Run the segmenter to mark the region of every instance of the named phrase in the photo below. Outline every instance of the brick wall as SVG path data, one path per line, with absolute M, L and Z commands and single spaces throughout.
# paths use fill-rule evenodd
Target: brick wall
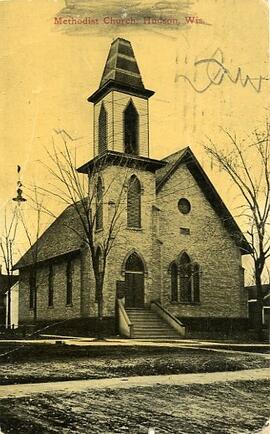
M 124 280 L 124 274 L 122 269 L 123 263 L 128 253 L 134 250 L 140 254 L 146 264 L 145 277 L 145 302 L 149 303 L 152 298 L 156 298 L 152 293 L 153 289 L 152 282 L 153 278 L 152 259 L 152 206 L 155 201 L 155 179 L 154 174 L 143 170 L 112 166 L 106 168 L 103 172 L 104 191 L 106 192 L 104 199 L 104 230 L 96 233 L 96 243 L 102 245 L 103 237 L 107 238 L 106 231 L 111 213 L 110 208 L 112 203 L 117 203 L 120 197 L 121 199 L 120 204 L 118 208 L 119 212 L 119 218 L 114 230 L 118 233 L 115 238 L 107 263 L 107 271 L 105 275 L 104 290 L 104 314 L 109 316 L 114 315 L 116 282 L 118 280 Z M 127 187 L 120 194 L 123 184 L 127 186 L 128 180 L 134 174 L 137 176 L 141 183 L 143 191 L 141 198 L 141 205 L 142 225 L 141 229 L 131 229 L 127 228 L 127 199 L 126 201 Z M 105 188 L 110 185 L 109 191 Z
M 30 291 L 29 284 L 29 273 L 28 269 L 21 269 L 19 275 L 19 324 L 26 322 L 31 322 L 34 318 L 34 311 L 29 308 Z
M 107 260 L 104 287 L 104 317 L 112 317 L 115 313 L 115 301 L 116 281 L 125 279 L 123 265 L 129 253 L 135 251 L 139 253 L 145 264 L 145 302 L 147 306 L 154 299 L 160 299 L 164 306 L 177 316 L 181 317 L 198 318 L 217 317 L 243 318 L 247 317 L 247 301 L 243 286 L 243 272 L 239 250 L 186 167 L 181 166 L 168 182 L 164 186 L 156 199 L 154 174 L 137 168 L 132 169 L 123 167 L 111 166 L 104 169 L 102 175 L 104 187 L 104 229 L 95 233 L 95 245 L 102 245 L 108 234 L 108 229 L 113 210 L 120 198 L 117 224 L 114 230 L 115 239 Z M 73 306 L 66 306 L 66 273 L 65 262 L 58 262 L 55 266 L 54 291 L 54 308 L 48 307 L 48 265 L 40 267 L 38 274 L 37 316 L 39 321 L 87 317 L 95 317 L 97 313 L 97 304 L 95 300 L 95 285 L 89 250 L 85 247 L 79 256 L 74 258 L 73 281 Z M 169 264 L 179 256 L 182 251 L 187 251 L 192 261 L 199 263 L 202 271 L 200 296 L 201 300 L 200 305 L 180 304 L 172 304 L 170 298 L 170 281 Z M 128 180 L 134 173 L 139 179 L 142 186 L 141 206 L 142 214 L 142 227 L 138 229 L 127 229 L 127 205 L 126 200 Z M 27 268 L 20 272 L 20 309 L 19 318 L 20 322 L 32 322 L 34 314 L 29 308 L 29 278 Z M 186 215 L 180 214 L 177 204 L 180 197 L 185 197 L 191 202 L 191 212 Z M 190 235 L 180 235 L 180 227 L 190 228 Z
M 173 313 L 178 316 L 199 317 L 247 317 L 247 302 L 243 284 L 243 271 L 241 265 L 240 251 L 232 239 L 191 174 L 185 166 L 181 166 L 164 186 L 158 194 L 158 205 L 160 209 L 160 239 L 162 243 L 163 269 L 163 284 L 162 303 Z M 182 304 L 178 303 L 172 304 L 170 298 L 170 280 L 169 265 L 182 251 L 186 251 L 193 262 L 198 262 L 202 270 L 200 295 L 201 301 L 200 305 Z M 182 197 L 187 198 L 191 204 L 191 212 L 185 216 L 178 211 L 178 200 Z M 181 227 L 190 229 L 190 235 L 179 234 Z
M 68 307 L 66 301 L 66 263 L 64 260 L 58 262 L 53 265 L 53 290 L 54 294 L 53 299 L 53 307 L 48 307 L 48 292 L 49 270 L 49 265 L 39 266 L 37 270 L 37 321 L 69 319 L 81 316 L 81 260 L 80 256 L 78 256 L 72 260 L 73 267 L 72 280 L 73 284 L 72 295 L 72 304 Z M 19 304 L 19 322 L 32 322 L 34 319 L 34 310 L 29 307 L 29 296 L 30 292 L 29 283 L 29 269 L 22 269 L 20 273 Z

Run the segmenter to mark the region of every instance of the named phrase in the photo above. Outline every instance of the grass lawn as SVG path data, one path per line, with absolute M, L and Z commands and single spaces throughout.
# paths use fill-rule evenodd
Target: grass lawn
M 149 427 L 155 428 L 155 434 L 228 434 L 254 434 L 263 426 L 269 416 L 269 391 L 270 381 L 249 381 L 247 382 L 233 382 L 225 384 L 178 386 L 158 386 L 127 389 L 97 390 L 84 391 L 79 393 L 35 395 L 31 398 L 6 399 L 0 401 L 0 425 L 4 433 L 26 433 L 30 434 L 61 433 L 102 433 L 106 434 L 115 433 L 130 433 L 134 434 L 147 433 Z
M 40 382 L 79 379 L 104 378 L 144 375 L 155 375 L 222 371 L 269 367 L 269 360 L 264 355 L 218 352 L 200 349 L 137 347 L 100 347 L 96 346 L 85 347 L 47 345 L 28 345 L 10 353 L 4 357 L 0 357 L 0 384 L 6 384 Z M 0 347 L 0 355 L 13 348 L 11 347 Z

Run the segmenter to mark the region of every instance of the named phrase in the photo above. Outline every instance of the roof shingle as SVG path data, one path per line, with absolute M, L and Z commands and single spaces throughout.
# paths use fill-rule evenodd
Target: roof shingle
M 70 205 L 62 212 L 39 238 L 37 242 L 27 251 L 15 265 L 13 269 L 19 269 L 30 265 L 36 262 L 40 262 L 78 250 L 82 246 L 84 235 L 84 231 L 78 214 L 74 205 Z

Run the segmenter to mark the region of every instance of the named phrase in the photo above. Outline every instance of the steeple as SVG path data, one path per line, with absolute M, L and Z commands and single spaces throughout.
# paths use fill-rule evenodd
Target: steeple
M 148 99 L 155 93 L 145 88 L 135 56 L 130 42 L 121 38 L 117 38 L 112 42 L 103 72 L 99 87 L 88 99 L 88 101 L 94 103 L 94 156 L 98 155 L 110 150 L 149 157 L 149 148 Z
M 121 83 L 134 86 L 138 88 L 144 88 L 141 76 L 135 56 L 130 42 L 123 39 L 118 38 L 112 43 L 105 66 L 100 84 L 100 88 L 107 82 L 111 79 L 117 82 L 121 82 Z
M 130 42 L 121 38 L 117 38 L 112 42 L 101 79 L 99 89 L 88 98 L 88 101 L 96 103 L 109 89 L 117 89 L 121 91 L 126 90 L 135 94 L 136 95 L 148 98 L 154 94 L 154 91 L 145 89 L 137 62 Z

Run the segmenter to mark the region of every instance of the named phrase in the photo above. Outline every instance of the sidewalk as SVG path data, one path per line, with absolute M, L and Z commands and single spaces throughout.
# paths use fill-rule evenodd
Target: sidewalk
M 261 348 L 270 349 L 270 343 L 258 343 L 260 342 L 241 343 L 218 341 L 205 341 L 197 339 L 175 339 L 171 340 L 167 339 L 152 340 L 142 339 L 125 339 L 120 337 L 112 338 L 106 338 L 103 340 L 99 340 L 94 338 L 88 337 L 62 336 L 58 335 L 45 335 L 41 334 L 41 339 L 0 339 L 0 343 L 18 343 L 25 344 L 23 343 L 40 344 L 54 344 L 59 342 L 71 345 L 110 346 L 115 346 L 119 345 L 124 346 L 171 346 L 176 347 L 183 346 L 192 346 L 221 347 L 225 348 L 228 347 L 232 348 L 245 347 Z
M 1 344 L 7 344 L 11 343 L 26 346 L 31 344 L 36 345 L 70 345 L 74 346 L 107 348 L 112 347 L 135 347 L 168 348 L 173 348 L 177 349 L 186 348 L 200 349 L 204 350 L 230 353 L 249 354 L 255 353 L 270 358 L 270 343 L 237 343 L 214 341 L 202 341 L 194 339 L 164 340 L 147 340 L 114 338 L 107 338 L 103 340 L 97 340 L 93 338 L 86 338 L 62 336 L 53 336 L 49 339 L 49 335 L 42 335 L 42 339 L 20 339 L 0 340 L 0 351 L 1 349 Z
M 40 393 L 67 393 L 80 392 L 87 389 L 129 388 L 140 387 L 146 387 L 160 385 L 178 386 L 192 384 L 209 384 L 214 383 L 239 381 L 262 380 L 270 380 L 270 368 L 262 369 L 250 369 L 252 370 L 218 372 L 212 373 L 165 375 L 157 376 L 142 376 L 122 378 L 103 379 L 91 380 L 81 380 L 57 382 L 10 385 L 0 386 L 0 399 L 23 397 Z

